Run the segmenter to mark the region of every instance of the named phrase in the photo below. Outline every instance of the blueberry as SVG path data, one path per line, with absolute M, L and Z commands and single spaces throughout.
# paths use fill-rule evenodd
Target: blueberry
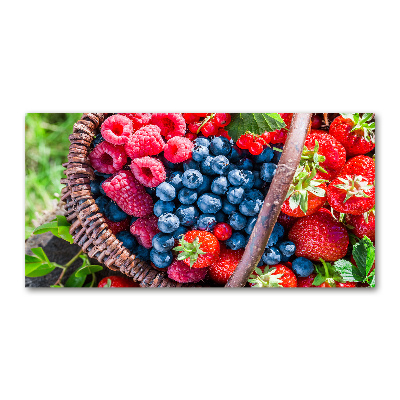
M 276 164 L 272 163 L 264 163 L 261 168 L 260 175 L 261 179 L 265 181 L 266 182 L 272 182 L 272 180 L 275 174 L 276 168 L 277 167 Z
M 158 200 L 154 205 L 153 210 L 154 214 L 158 217 L 165 213 L 172 213 L 175 209 L 176 206 L 175 206 L 174 202 L 171 201 L 167 202 L 162 200 Z
M 284 228 L 280 223 L 276 223 L 270 236 L 268 243 L 267 242 L 267 247 L 270 247 L 276 244 L 280 238 L 284 235 Z
M 258 215 L 262 207 L 263 203 L 263 201 L 258 199 L 255 200 L 245 199 L 240 203 L 239 208 L 239 210 L 243 215 L 248 216 L 253 216 Z
M 241 169 L 248 170 L 252 170 L 253 168 L 253 164 L 249 158 L 241 158 L 237 163 L 238 168 Z
M 178 196 L 180 203 L 187 205 L 195 203 L 197 199 L 197 191 L 195 190 L 189 189 L 186 187 L 185 187 L 179 191 Z
M 91 192 L 93 196 L 97 196 L 101 195 L 100 186 L 100 181 L 96 180 L 91 180 L 90 183 Z
M 193 169 L 188 169 L 183 173 L 182 180 L 183 185 L 187 188 L 192 189 L 197 189 L 202 184 L 203 180 L 203 176 L 200 171 Z
M 230 163 L 235 163 L 239 161 L 242 156 L 243 151 L 235 145 L 233 146 L 232 146 L 230 154 L 226 157 L 229 159 Z
M 236 169 L 232 169 L 234 170 L 229 171 L 228 175 L 228 179 L 231 184 L 235 186 L 240 186 L 246 184 L 244 183 L 248 183 L 248 178 L 247 174 L 245 174 L 244 170 Z
M 117 239 L 121 241 L 125 247 L 131 251 L 132 253 L 136 253 L 137 247 L 138 249 L 138 244 L 136 238 L 131 234 L 127 231 L 123 231 L 121 232 L 120 232 L 115 235 Z
M 205 193 L 210 191 L 211 189 L 211 185 L 212 181 L 210 177 L 206 175 L 203 175 L 203 181 L 202 183 L 197 189 L 198 196 L 200 196 Z
M 234 204 L 236 205 L 241 203 L 243 199 L 245 191 L 244 190 L 242 187 L 232 187 L 228 188 L 227 196 L 227 200 L 232 204 Z
M 106 218 L 113 222 L 118 222 L 122 221 L 128 217 L 128 213 L 127 215 L 114 201 L 110 201 L 105 207 L 104 210 L 104 214 Z
M 151 196 L 155 195 L 155 193 L 156 189 L 152 187 L 145 187 L 146 192 L 151 195 L 153 195 Z
M 197 229 L 211 232 L 215 226 L 217 222 L 215 215 L 207 213 L 203 213 L 205 214 L 201 214 L 197 222 L 196 227 Z
M 106 195 L 106 194 L 102 186 L 103 182 L 107 179 L 105 179 L 101 181 L 99 187 L 100 192 L 102 195 Z
M 230 163 L 226 172 L 226 175 L 228 175 L 230 171 L 232 171 L 236 169 L 237 169 L 239 168 L 235 165 L 237 164 L 232 164 Z
M 275 247 L 271 247 L 266 249 L 262 257 L 262 261 L 263 260 L 265 264 L 270 265 L 275 265 L 281 262 L 281 258 L 282 258 L 281 254 L 277 248 Z
M 229 184 L 227 179 L 225 176 L 221 176 L 214 179 L 211 185 L 211 191 L 216 194 L 218 195 L 222 195 L 226 193 L 228 189 Z
M 176 210 L 175 214 L 178 218 L 180 222 L 181 225 L 189 227 L 194 225 L 196 222 L 199 216 L 199 212 L 197 208 L 193 206 L 186 205 L 182 205 Z
M 95 202 L 99 209 L 99 212 L 104 214 L 106 205 L 110 202 L 110 199 L 106 196 L 103 195 L 99 197 L 95 200 Z
M 203 146 L 208 147 L 210 146 L 210 142 L 207 138 L 203 137 L 197 137 L 194 141 L 194 142 L 196 145 L 200 145 Z
M 231 226 L 233 230 L 237 230 L 237 231 L 241 230 L 245 228 L 247 222 L 247 218 L 242 214 L 238 212 L 234 212 L 229 216 L 228 221 L 229 225 Z
M 283 256 L 290 257 L 295 253 L 296 247 L 294 243 L 290 241 L 284 241 L 286 242 L 281 242 L 279 245 L 279 249 Z
M 261 154 L 254 156 L 253 159 L 256 163 L 267 163 L 271 161 L 274 155 L 274 151 L 269 147 L 266 147 Z
M 199 162 L 200 162 L 206 159 L 207 156 L 209 156 L 209 151 L 208 147 L 200 145 L 195 145 L 195 146 L 192 152 L 192 157 L 194 161 Z
M 99 144 L 104 141 L 104 139 L 100 133 L 97 135 L 96 136 L 93 141 L 93 146 L 95 147 Z
M 222 210 L 225 214 L 229 215 L 236 211 L 237 211 L 237 207 L 229 202 L 228 200 L 224 198 L 223 201 L 222 208 Z
M 259 189 L 263 188 L 264 182 L 260 177 L 260 172 L 258 171 L 253 171 L 253 175 L 255 180 L 254 183 L 253 187 Z
M 171 184 L 166 182 L 162 182 L 161 184 L 157 186 L 156 191 L 156 196 L 162 200 L 165 201 L 169 201 L 173 200 L 176 196 L 176 191 L 175 187 Z
M 296 275 L 300 277 L 307 277 L 314 271 L 314 267 L 313 263 L 309 260 L 305 258 L 301 257 L 297 257 L 299 258 L 294 259 L 292 263 L 292 268 Z
M 130 223 L 131 226 L 138 218 L 139 217 L 132 217 Z
M 150 252 L 150 259 L 157 268 L 165 268 L 169 266 L 172 263 L 173 259 L 173 255 L 171 251 L 163 252 L 159 252 L 153 248 L 152 248 Z
M 215 214 L 216 221 L 219 223 L 220 222 L 225 222 L 226 217 L 222 210 L 221 210 L 219 211 Z
M 231 151 L 231 145 L 228 139 L 224 137 L 220 136 L 218 136 L 211 140 L 210 147 L 210 152 L 216 156 L 222 155 L 227 156 Z
M 215 174 L 211 167 L 211 163 L 215 157 L 210 156 L 206 157 L 207 158 L 201 162 L 201 166 L 200 169 L 203 174 L 208 175 L 213 175 Z
M 192 159 L 188 159 L 182 163 L 184 171 L 186 171 L 190 169 L 197 170 L 201 169 L 200 168 L 200 163 L 197 162 Z
M 165 167 L 171 170 L 176 170 L 178 166 L 178 164 L 175 164 L 171 162 L 166 159 L 163 153 L 159 156 L 160 161 L 162 162 Z
M 166 233 L 171 233 L 175 231 L 179 227 L 180 223 L 180 221 L 177 215 L 170 213 L 165 213 L 160 216 L 158 220 L 158 227 L 161 232 Z
M 172 184 L 170 185 L 174 186 L 177 191 L 181 189 L 183 187 L 182 178 L 183 173 L 180 171 L 174 171 L 176 172 L 172 172 L 168 178 L 167 177 L 166 182 Z
M 210 193 L 206 193 L 202 195 L 201 195 L 197 202 L 197 204 L 200 210 L 204 213 L 210 213 L 214 214 L 219 211 L 222 207 L 222 202 L 220 196 Z
M 188 231 L 188 228 L 184 227 L 185 226 L 180 226 L 177 230 L 172 233 L 172 234 L 174 238 L 175 239 L 179 240 L 181 235 L 185 235 Z
M 112 176 L 114 174 L 108 174 L 102 173 L 96 170 L 94 170 L 94 173 L 98 176 L 103 178 L 106 179 Z
M 152 245 L 155 250 L 159 252 L 166 252 L 170 250 L 174 247 L 175 243 L 175 241 L 174 237 L 168 234 L 161 233 L 157 233 L 153 238 L 152 241 Z
M 229 164 L 229 160 L 223 155 L 217 155 L 211 162 L 211 167 L 212 171 L 216 174 L 222 175 L 227 171 Z
M 255 224 L 257 220 L 257 217 L 253 217 L 248 219 L 245 229 L 244 229 L 247 234 L 250 236 L 254 228 Z
M 231 249 L 233 250 L 237 250 L 245 247 L 246 245 L 246 240 L 243 234 L 242 234 L 238 232 L 234 232 L 231 237 L 227 240 L 225 242 L 226 246 Z
M 255 189 L 249 189 L 251 190 L 246 190 L 245 193 L 244 199 L 251 200 L 261 200 L 263 201 L 265 196 L 259 190 Z
M 251 189 L 254 185 L 255 181 L 255 178 L 253 172 L 248 170 L 243 170 L 244 175 L 245 174 L 247 182 L 245 182 L 242 186 L 245 190 L 247 189 Z
M 136 251 L 135 255 L 140 259 L 144 261 L 150 261 L 150 249 L 148 249 L 144 247 L 139 245 Z

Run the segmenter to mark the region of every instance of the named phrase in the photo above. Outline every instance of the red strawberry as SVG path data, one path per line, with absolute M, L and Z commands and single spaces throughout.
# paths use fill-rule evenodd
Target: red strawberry
M 295 253 L 297 257 L 304 257 L 316 262 L 321 258 L 328 261 L 335 261 L 345 256 L 349 243 L 349 237 L 346 228 L 339 222 L 335 221 L 332 215 L 327 209 L 321 208 L 315 214 L 301 218 L 295 223 L 289 232 L 288 237 L 296 246 L 296 251 Z
M 312 285 L 312 284 L 316 275 L 314 272 L 307 277 L 297 277 L 298 287 L 316 287 Z
M 341 170 L 339 175 L 360 175 L 366 178 L 371 181 L 375 181 L 375 161 L 370 157 L 363 155 L 359 155 L 348 160 Z
M 255 287 L 297 287 L 297 280 L 296 276 L 292 270 L 286 266 L 281 264 L 278 264 L 271 267 L 267 265 L 260 267 L 256 267 L 254 271 L 249 280 L 250 286 Z
M 126 278 L 128 277 L 113 276 L 109 276 L 104 278 L 99 282 L 98 287 L 114 287 L 112 288 L 119 287 L 140 287 L 140 285 L 132 279 Z
M 327 191 L 327 200 L 331 207 L 338 212 L 356 215 L 359 215 L 370 210 L 375 205 L 375 187 L 371 183 L 371 181 L 360 175 L 341 175 L 329 184 Z
M 179 245 L 173 249 L 180 252 L 176 260 L 182 260 L 191 267 L 196 268 L 203 268 L 207 267 L 217 259 L 218 259 L 220 252 L 220 245 L 218 240 L 211 232 L 197 230 L 193 230 L 186 233 L 179 241 Z
M 341 169 L 345 165 L 346 159 L 346 151 L 342 144 L 338 142 L 335 138 L 324 131 L 318 130 L 311 130 L 306 139 L 301 161 L 301 165 L 308 164 L 311 170 L 314 164 L 322 179 L 332 180 L 338 175 Z M 314 156 L 317 152 L 318 156 Z M 318 159 L 317 163 L 314 162 Z
M 353 114 L 343 114 L 334 119 L 330 126 L 329 133 L 333 136 L 345 147 L 348 157 L 369 153 L 375 146 L 375 122 L 370 122 L 373 116 L 373 113 L 364 113 L 362 117 L 357 113 Z
M 220 255 L 209 267 L 209 277 L 216 283 L 225 285 L 242 258 L 245 249 L 234 250 L 228 249 L 225 245 L 221 245 Z
M 346 222 L 348 227 L 355 235 L 361 239 L 366 236 L 373 242 L 375 242 L 375 208 L 363 214 L 359 215 L 355 215 L 347 214 L 346 217 Z

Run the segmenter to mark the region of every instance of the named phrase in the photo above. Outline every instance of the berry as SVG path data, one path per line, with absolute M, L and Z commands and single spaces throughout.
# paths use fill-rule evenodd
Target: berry
M 128 214 L 123 211 L 115 202 L 111 201 L 109 202 L 108 202 L 104 209 L 104 214 L 106 218 L 113 222 L 119 222 L 125 220 L 128 216 Z
M 197 208 L 191 205 L 182 205 L 176 210 L 175 214 L 178 218 L 179 220 L 181 225 L 188 227 L 195 225 L 197 220 L 199 216 L 199 212 Z
M 210 144 L 209 149 L 212 154 L 216 156 L 222 155 L 227 156 L 231 151 L 231 145 L 229 140 L 223 137 L 214 137 L 216 138 L 212 139 Z
M 175 243 L 175 240 L 173 236 L 159 232 L 152 239 L 152 245 L 155 250 L 159 252 L 167 252 L 173 248 Z
M 242 233 L 238 232 L 233 232 L 233 233 L 229 239 L 227 239 L 225 243 L 227 247 L 233 250 L 237 250 L 245 248 L 246 244 L 246 239 Z
M 212 181 L 211 187 L 211 191 L 216 194 L 218 195 L 222 195 L 226 193 L 228 189 L 229 184 L 227 179 L 225 176 L 221 176 L 216 178 Z
M 122 145 L 126 144 L 130 136 L 133 132 L 133 127 L 132 123 L 130 119 L 122 115 L 112 115 L 105 120 L 101 126 L 101 134 L 104 140 L 114 145 Z
M 99 144 L 104 141 L 104 138 L 100 135 L 102 134 L 97 134 L 92 143 L 93 148 L 94 147 L 98 145 Z
M 265 264 L 271 265 L 275 265 L 280 263 L 282 259 L 282 255 L 278 249 L 279 248 L 273 247 L 268 247 L 263 254 L 262 259 Z
M 212 120 L 211 120 L 207 122 L 201 127 L 201 131 L 202 133 L 205 137 L 209 137 L 217 134 L 218 130 L 218 127 L 214 124 Z
M 290 229 L 296 221 L 297 219 L 286 214 L 281 211 L 281 213 L 279 214 L 277 222 L 281 224 L 286 230 L 290 230 Z
M 193 230 L 186 233 L 184 237 L 179 242 L 179 246 L 174 248 L 175 251 L 179 251 L 178 260 L 182 260 L 192 268 L 203 268 L 208 266 L 218 258 L 220 253 L 220 246 L 219 242 L 215 236 L 208 231 Z
M 180 202 L 181 203 L 187 205 L 195 203 L 197 199 L 198 195 L 196 190 L 189 189 L 185 187 L 178 192 L 178 199 Z
M 166 213 L 171 213 L 175 210 L 176 206 L 175 205 L 172 201 L 168 201 L 158 200 L 154 205 L 153 211 L 156 216 L 159 217 L 163 214 Z
M 140 287 L 140 285 L 132 280 L 126 277 L 116 276 L 108 276 L 99 281 L 98 287 L 102 288 L 107 287 L 115 288 L 124 287 Z
M 218 240 L 223 241 L 227 240 L 232 236 L 232 232 L 233 232 L 232 228 L 229 224 L 222 222 L 216 224 L 213 230 L 214 235 Z
M 215 113 L 215 114 L 212 120 L 215 126 L 216 125 L 218 127 L 223 127 L 228 126 L 231 121 L 231 115 L 228 113 Z
M 148 249 L 152 247 L 152 240 L 155 235 L 159 233 L 158 224 L 157 226 L 158 220 L 155 215 L 151 215 L 147 217 L 138 218 L 130 227 L 131 234 L 135 236 L 139 244 L 144 247 Z
M 266 147 L 260 154 L 255 156 L 253 159 L 256 163 L 267 163 L 271 161 L 274 155 L 274 151 L 269 147 Z
M 247 223 L 247 218 L 239 212 L 234 211 L 229 217 L 228 220 L 229 225 L 233 228 L 231 229 L 239 231 L 243 229 L 244 229 Z
M 232 204 L 236 205 L 241 203 L 244 197 L 245 192 L 243 188 L 241 187 L 229 187 L 228 189 L 227 196 L 227 200 Z
M 253 187 L 259 189 L 263 188 L 264 184 L 265 184 L 263 180 L 260 177 L 260 172 L 258 171 L 253 171 L 254 181 Z
M 167 274 L 169 278 L 177 282 L 182 283 L 196 283 L 202 280 L 206 277 L 207 272 L 207 268 L 192 268 L 182 261 L 175 260 L 168 268 Z
M 110 200 L 107 196 L 103 195 L 104 196 L 99 196 L 95 201 L 95 202 L 99 209 L 99 212 L 103 214 L 105 213 L 105 209 L 107 205 L 110 201 Z
M 160 133 L 160 127 L 153 125 L 148 125 L 141 128 L 134 133 L 129 139 L 125 146 L 125 150 L 128 156 L 133 159 L 148 156 L 152 156 L 157 155 L 163 151 L 165 146 L 165 143 Z
M 115 235 L 123 231 L 125 231 L 129 229 L 129 222 L 130 224 L 129 218 L 126 218 L 126 219 L 122 221 L 116 222 L 111 221 L 104 216 L 104 219 L 109 228 L 112 232 Z
M 256 156 L 261 154 L 263 151 L 263 145 L 259 142 L 255 142 L 250 146 L 249 150 L 251 154 Z
M 132 123 L 134 131 L 136 131 L 145 125 L 146 125 L 150 122 L 151 118 L 151 114 L 149 113 L 121 113 L 118 115 L 122 115 L 130 119 Z
M 249 134 L 244 134 L 240 136 L 236 143 L 237 146 L 241 149 L 248 149 L 254 142 L 253 135 Z
M 375 164 L 374 160 L 370 157 L 364 155 L 360 155 L 352 158 L 348 160 L 341 170 L 339 175 L 360 175 L 371 181 L 375 181 Z
M 192 157 L 194 161 L 199 162 L 200 162 L 206 159 L 207 156 L 209 156 L 209 151 L 208 147 L 200 145 L 195 145 L 193 150 L 192 153 Z
M 272 163 L 263 163 L 260 172 L 260 178 L 266 182 L 272 182 L 273 177 L 274 177 L 277 166 L 276 164 Z
M 259 199 L 252 199 L 247 196 L 246 192 L 245 191 L 245 196 L 243 200 L 240 204 L 239 206 L 239 210 L 243 215 L 248 216 L 253 216 L 258 215 L 262 207 L 263 203 L 263 201 Z
M 97 196 L 101 195 L 101 189 L 100 182 L 97 180 L 93 180 L 89 182 L 91 183 L 90 184 L 91 192 L 93 196 Z
M 212 160 L 210 165 L 212 170 L 215 174 L 223 175 L 227 170 L 229 165 L 229 161 L 226 157 L 222 155 L 215 156 Z
M 255 177 L 253 172 L 248 170 L 244 170 L 243 172 L 246 177 L 246 181 L 242 186 L 245 190 L 250 189 L 254 186 L 255 181 Z
M 222 202 L 220 196 L 214 194 L 208 193 L 204 193 L 206 194 L 201 195 L 197 202 L 197 204 L 200 210 L 204 213 L 210 213 L 214 214 L 219 211 L 222 207 Z
M 227 157 L 229 160 L 231 164 L 239 161 L 243 153 L 242 149 L 241 149 L 236 145 L 235 145 L 231 147 L 231 151 Z
M 175 187 L 171 184 L 166 182 L 162 182 L 156 189 L 156 196 L 160 199 L 164 201 L 172 201 L 176 196 L 176 191 Z
M 189 229 L 181 225 L 177 230 L 172 233 L 173 236 L 175 240 L 179 240 L 182 235 L 186 234 L 186 231 L 187 233 Z
M 309 260 L 303 257 L 298 257 L 293 261 L 292 266 L 293 271 L 295 272 L 298 277 L 300 277 L 304 278 L 310 276 L 314 270 L 314 266 L 312 262 Z
M 281 224 L 277 223 L 276 222 L 273 229 L 267 244 L 267 247 L 270 247 L 274 245 L 278 242 L 281 237 L 283 237 L 285 232 L 283 227 Z
M 318 114 L 314 115 L 313 114 L 312 119 L 311 128 L 314 129 L 320 129 L 322 125 L 323 117 L 320 115 L 316 115 Z
M 153 248 L 150 251 L 150 259 L 154 266 L 161 269 L 166 268 L 171 265 L 171 264 L 173 260 L 173 255 L 171 251 L 163 252 L 159 252 Z
M 211 164 L 214 158 L 215 157 L 209 156 L 207 158 L 201 162 L 201 166 L 200 168 L 202 173 L 206 175 L 216 175 L 211 167 Z
M 154 113 L 152 116 L 151 123 L 158 126 L 161 130 L 161 134 L 168 140 L 174 137 L 181 137 L 185 135 L 186 129 L 186 123 L 181 113 Z M 173 163 L 174 161 L 169 160 Z
M 161 232 L 166 233 L 171 233 L 175 231 L 179 227 L 180 223 L 179 218 L 174 214 L 170 213 L 166 213 L 161 215 L 158 220 L 158 228 Z
M 182 179 L 183 173 L 180 171 L 174 171 L 166 180 L 166 182 L 172 184 L 170 185 L 174 186 L 177 191 L 183 188 L 183 184 Z
M 255 287 L 297 287 L 297 279 L 295 275 L 291 269 L 286 266 L 282 264 L 278 264 L 271 268 L 267 265 L 261 267 L 257 267 L 251 276 L 249 280 L 250 286 Z
M 296 247 L 294 243 L 289 241 L 284 241 L 279 244 L 279 250 L 282 254 L 283 256 L 290 257 L 295 253 Z
M 356 215 L 346 214 L 346 223 L 351 226 L 351 228 L 348 226 L 351 232 L 361 239 L 366 236 L 373 242 L 375 242 L 375 209 L 373 209 L 361 215 Z
M 148 249 L 140 245 L 139 245 L 135 253 L 136 257 L 137 258 L 144 261 L 150 261 L 150 249 Z
M 239 169 L 248 170 L 253 170 L 254 168 L 253 164 L 249 158 L 241 158 L 237 164 L 237 168 Z
M 201 214 L 197 221 L 196 228 L 196 229 L 211 232 L 215 226 L 217 222 L 214 214 L 210 214 L 206 213 L 205 214 Z
M 194 113 L 183 113 L 182 115 L 186 122 L 187 123 L 191 123 L 199 121 L 200 118 L 201 117 Z
M 135 253 L 138 247 L 138 245 L 137 241 L 134 236 L 127 231 L 122 231 L 116 234 L 116 238 L 122 242 L 125 247 L 133 253 Z
M 186 171 L 190 169 L 195 170 L 200 170 L 200 163 L 197 162 L 192 159 L 190 159 L 185 161 L 181 164 L 183 165 L 183 170 Z
M 297 257 L 304 257 L 316 262 L 321 258 L 328 261 L 335 261 L 345 256 L 349 243 L 349 237 L 346 229 L 341 223 L 336 221 L 328 210 L 321 208 L 315 214 L 298 219 L 289 232 L 288 237 L 296 246 L 296 251 L 295 253 Z
M 257 217 L 251 217 L 253 218 L 248 218 L 245 229 L 244 229 L 247 234 L 250 236 L 254 228 L 255 224 L 257 220 Z
M 234 250 L 230 249 L 223 245 L 221 245 L 220 254 L 218 258 L 209 266 L 209 275 L 212 280 L 216 283 L 225 285 L 242 258 L 244 250 L 242 249 L 238 250 Z
M 229 215 L 236 211 L 237 211 L 237 207 L 229 202 L 228 200 L 224 198 L 223 201 L 222 206 L 222 210 L 225 214 Z
M 202 184 L 203 180 L 203 176 L 200 172 L 200 171 L 193 169 L 188 169 L 183 173 L 182 180 L 183 185 L 187 188 L 192 189 L 197 189 Z
M 246 171 L 238 169 L 234 169 L 228 172 L 228 179 L 231 184 L 235 186 L 241 186 L 249 182 L 249 176 L 244 172 Z
M 164 155 L 167 160 L 173 163 L 180 163 L 191 158 L 193 148 L 194 148 L 193 142 L 186 138 L 177 136 L 168 140 L 164 149 Z
M 89 155 L 89 159 L 91 164 L 93 168 L 102 173 L 109 174 L 113 174 L 123 168 L 127 161 L 127 157 L 124 148 L 121 146 L 115 146 L 105 141 L 98 145 L 93 149 Z
M 212 182 L 210 177 L 206 175 L 203 175 L 203 182 L 197 189 L 198 196 L 200 196 L 205 193 L 210 191 Z
M 136 180 L 130 171 L 122 170 L 110 178 L 106 179 L 103 183 L 102 186 L 107 196 L 116 202 L 121 209 L 129 215 L 137 217 L 143 217 L 152 213 L 153 207 L 153 201 L 150 195 L 145 191 L 143 186 Z
M 194 142 L 195 142 L 196 145 L 201 146 L 209 147 L 210 145 L 210 140 L 204 137 L 197 137 Z
M 165 181 L 166 177 L 166 172 L 163 163 L 159 160 L 153 157 L 145 156 L 147 157 L 138 158 L 134 159 L 131 164 L 130 167 L 136 179 L 142 184 L 147 187 L 157 187 L 161 183 Z
M 198 132 L 200 127 L 202 124 L 202 122 L 193 122 L 188 124 L 188 128 L 189 132 L 197 135 Z
M 215 214 L 215 218 L 218 223 L 220 222 L 224 222 L 226 218 L 226 217 L 222 210 L 221 210 L 216 213 Z
M 312 273 L 308 276 L 303 278 L 299 274 L 297 278 L 298 286 L 299 287 L 315 287 L 313 284 L 314 278 L 315 280 L 316 274 L 314 273 Z M 293 263 L 294 265 L 294 262 Z

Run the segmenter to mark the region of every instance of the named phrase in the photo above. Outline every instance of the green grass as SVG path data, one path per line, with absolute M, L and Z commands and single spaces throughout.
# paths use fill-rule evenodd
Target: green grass
M 41 212 L 52 207 L 52 200 L 55 199 L 54 193 L 60 193 L 62 186 L 59 180 L 64 177 L 62 163 L 67 162 L 69 143 L 68 136 L 72 133 L 73 125 L 81 116 L 81 113 L 31 113 L 26 115 L 25 125 L 25 236 L 29 235 L 33 229 L 32 219 L 35 219 L 35 212 Z

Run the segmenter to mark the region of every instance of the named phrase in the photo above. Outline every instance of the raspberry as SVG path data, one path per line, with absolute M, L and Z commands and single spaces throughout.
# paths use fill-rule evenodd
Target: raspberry
M 132 158 L 132 159 L 147 156 L 151 156 L 156 155 L 162 152 L 165 146 L 165 143 L 160 133 L 160 128 L 155 125 L 148 125 L 137 130 L 129 139 L 125 146 L 125 150 L 128 156 Z
M 123 145 L 127 142 L 129 137 L 133 132 L 133 127 L 132 123 L 130 119 L 122 115 L 112 115 L 104 121 L 101 127 L 101 134 L 104 139 L 108 142 L 115 145 Z
M 89 155 L 90 162 L 94 169 L 102 173 L 108 174 L 112 174 L 118 171 L 123 168 L 127 161 L 127 157 L 124 148 L 121 146 L 115 146 L 106 141 L 103 141 L 95 147 Z
M 119 232 L 126 231 L 129 229 L 130 222 L 130 218 L 127 218 L 122 221 L 118 222 L 115 222 L 111 221 L 104 216 L 103 217 L 107 225 L 114 235 L 118 234 Z
M 133 130 L 137 130 L 146 125 L 150 122 L 151 118 L 151 114 L 149 113 L 121 113 L 119 114 L 125 116 L 130 119 L 133 125 Z
M 108 197 L 115 201 L 120 208 L 129 215 L 137 217 L 143 217 L 152 213 L 153 207 L 153 201 L 150 195 L 145 190 L 143 186 L 136 180 L 131 171 L 121 170 L 118 173 L 107 179 L 102 183 L 102 187 Z
M 192 141 L 187 138 L 183 137 L 173 137 L 175 138 L 169 139 L 164 150 L 164 155 L 167 160 L 173 163 L 179 163 L 189 159 L 191 156 L 194 145 Z
M 186 131 L 186 124 L 185 120 L 182 115 L 183 114 L 177 113 L 155 113 L 152 117 L 151 123 L 158 126 L 161 130 L 161 134 L 168 140 L 176 136 L 184 136 Z
M 216 135 L 218 131 L 218 127 L 214 124 L 212 120 L 210 120 L 203 125 L 201 129 L 202 134 L 206 137 L 213 136 L 211 135 Z
M 231 118 L 230 114 L 226 113 L 216 113 L 213 118 L 213 123 L 218 127 L 223 127 L 227 126 L 231 122 Z
M 172 264 L 168 268 L 167 274 L 169 278 L 177 282 L 182 283 L 196 283 L 204 279 L 207 273 L 207 268 L 191 268 L 186 264 L 182 261 L 174 260 Z
M 142 184 L 147 187 L 156 187 L 166 179 L 166 172 L 163 163 L 159 160 L 155 158 L 146 156 L 147 157 L 137 158 L 133 160 L 130 167 L 136 179 Z
M 158 228 L 158 218 L 154 215 L 150 215 L 150 216 L 139 218 L 130 226 L 130 230 L 131 234 L 135 236 L 139 244 L 144 247 L 148 249 L 152 247 L 152 240 L 155 235 L 160 232 Z

